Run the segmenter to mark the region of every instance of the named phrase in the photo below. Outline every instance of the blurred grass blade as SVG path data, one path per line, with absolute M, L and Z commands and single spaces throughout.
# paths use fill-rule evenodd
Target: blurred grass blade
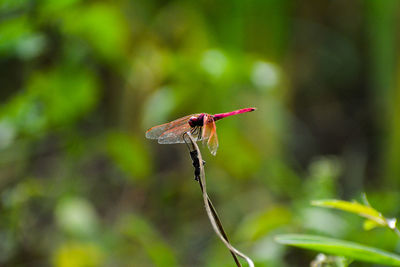
M 363 229 L 367 231 L 371 230 L 377 227 L 379 227 L 382 225 L 377 224 L 375 221 L 367 219 L 367 220 L 364 221 L 363 225 Z
M 374 221 L 378 225 L 385 227 L 387 226 L 387 222 L 386 218 L 382 216 L 382 214 L 373 208 L 369 206 L 363 205 L 357 202 L 351 202 L 340 200 L 331 199 L 333 200 L 320 200 L 312 201 L 311 204 L 315 206 L 329 208 L 333 208 L 349 212 L 354 213 L 369 220 Z
M 282 244 L 313 250 L 333 255 L 342 256 L 356 260 L 361 261 L 392 266 L 400 266 L 400 256 L 395 254 L 378 249 L 351 242 L 319 236 L 293 234 L 289 234 L 285 235 L 280 235 L 276 237 L 276 241 Z

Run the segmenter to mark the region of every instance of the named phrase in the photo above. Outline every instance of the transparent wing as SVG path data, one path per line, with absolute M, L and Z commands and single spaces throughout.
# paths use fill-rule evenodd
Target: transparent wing
M 184 143 L 183 134 L 188 131 L 190 131 L 192 127 L 187 123 L 178 127 L 175 127 L 169 130 L 164 132 L 158 139 L 158 143 L 163 144 L 169 144 L 180 143 Z
M 206 114 L 204 117 L 204 123 L 202 137 L 203 142 L 208 139 L 207 145 L 212 155 L 216 155 L 216 154 L 218 147 L 218 141 L 215 122 L 213 116 Z
M 203 143 L 210 137 L 212 128 L 211 126 L 214 121 L 212 116 L 208 114 L 205 114 L 203 120 L 203 129 L 202 133 L 201 140 L 203 140 Z
M 215 156 L 219 145 L 217 135 L 215 121 L 212 125 L 213 129 L 211 130 L 211 134 L 208 140 L 207 144 L 208 148 L 211 153 L 211 154 Z
M 157 139 L 166 132 L 172 129 L 177 128 L 178 131 L 178 129 L 186 124 L 190 127 L 188 123 L 190 117 L 195 116 L 198 114 L 192 114 L 194 115 L 189 115 L 164 124 L 153 127 L 149 129 L 146 133 L 146 138 L 151 139 Z
M 201 133 L 202 127 L 192 127 L 188 124 L 181 125 L 183 126 L 173 128 L 163 133 L 158 139 L 158 143 L 163 144 L 165 144 L 184 143 L 184 134 L 189 131 L 190 131 L 195 141 L 201 140 Z

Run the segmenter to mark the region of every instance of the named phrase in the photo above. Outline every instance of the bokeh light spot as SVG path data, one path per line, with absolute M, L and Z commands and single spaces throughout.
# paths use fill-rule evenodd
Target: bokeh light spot
M 262 61 L 257 61 L 253 66 L 251 75 L 251 79 L 254 85 L 259 88 L 264 89 L 271 89 L 279 84 L 279 72 L 277 67 L 272 63 L 270 63 Z
M 204 53 L 201 61 L 201 65 L 204 70 L 209 74 L 217 78 L 224 74 L 227 68 L 228 63 L 228 59 L 224 54 L 224 53 L 219 50 L 214 49 L 212 50 L 208 50 Z

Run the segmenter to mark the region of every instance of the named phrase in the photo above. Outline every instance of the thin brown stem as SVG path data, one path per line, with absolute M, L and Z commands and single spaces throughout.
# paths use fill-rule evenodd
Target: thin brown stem
M 208 199 L 208 205 L 209 205 L 213 216 L 217 224 L 219 230 L 221 234 L 225 239 L 228 243 L 229 241 L 227 235 L 225 231 L 218 215 L 214 206 L 209 198 Z M 238 267 L 241 267 L 241 264 L 238 259 L 235 253 L 231 251 L 230 252 L 235 262 Z M 198 180 L 202 193 L 203 191 L 203 186 L 200 179 Z
M 214 230 L 217 235 L 222 241 L 225 245 L 230 251 L 234 258 L 236 264 L 239 267 L 241 266 L 236 256 L 236 255 L 246 260 L 250 267 L 254 267 L 253 261 L 247 256 L 232 246 L 229 242 L 226 234 L 223 229 L 222 224 L 212 203 L 207 193 L 205 177 L 204 166 L 201 153 L 197 144 L 194 140 L 189 131 L 186 135 L 190 138 L 191 145 L 196 153 L 192 153 L 194 151 L 190 151 L 192 158 L 194 161 L 195 168 L 199 167 L 199 175 L 198 179 L 202 192 L 203 199 L 207 214 Z M 193 154 L 195 154 L 196 158 L 193 157 Z M 197 170 L 196 168 L 195 174 Z

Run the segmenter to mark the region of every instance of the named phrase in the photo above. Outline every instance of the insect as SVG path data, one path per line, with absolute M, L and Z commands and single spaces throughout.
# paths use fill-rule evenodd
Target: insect
M 185 143 L 184 134 L 190 132 L 196 141 L 201 141 L 205 142 L 207 140 L 207 145 L 212 155 L 216 155 L 218 147 L 218 141 L 215 122 L 223 118 L 247 112 L 255 111 L 255 108 L 245 108 L 229 112 L 211 115 L 212 114 L 202 113 L 188 115 L 170 122 L 150 128 L 146 133 L 146 138 L 151 139 L 158 139 L 158 143 L 163 144 Z

